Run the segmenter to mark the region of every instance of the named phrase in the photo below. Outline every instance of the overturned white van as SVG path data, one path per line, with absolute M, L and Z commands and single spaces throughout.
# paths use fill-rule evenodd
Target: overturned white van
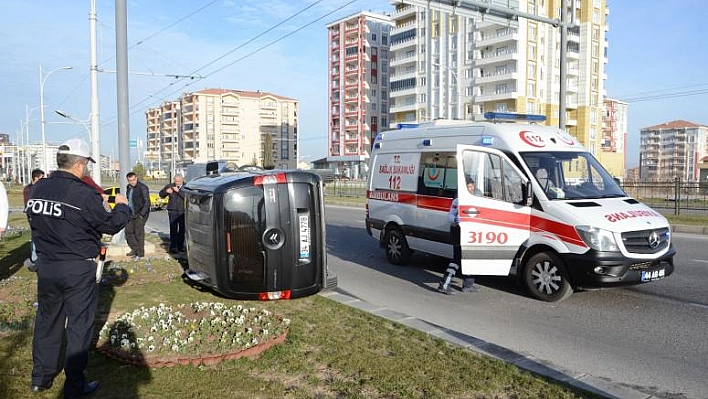
M 640 284 L 660 279 L 673 273 L 675 251 L 671 243 L 670 225 L 663 216 L 625 193 L 597 160 L 572 137 L 556 128 L 529 123 L 501 123 L 439 120 L 412 127 L 380 133 L 374 142 L 367 192 L 367 232 L 379 240 L 391 264 L 404 264 L 415 250 L 447 257 L 452 257 L 452 244 L 447 213 L 453 199 L 459 195 L 459 204 L 463 274 L 484 275 L 515 275 L 533 297 L 550 302 L 564 299 L 575 290 Z M 478 192 L 472 194 L 463 188 L 470 179 L 475 181 Z

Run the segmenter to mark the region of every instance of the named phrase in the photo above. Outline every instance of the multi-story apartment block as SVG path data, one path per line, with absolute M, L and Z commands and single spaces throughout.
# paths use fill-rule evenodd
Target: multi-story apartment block
M 640 179 L 646 181 L 664 181 L 676 179 L 684 181 L 698 181 L 700 177 L 699 164 L 708 157 L 708 127 L 683 120 L 677 120 L 645 128 L 640 130 Z
M 390 126 L 395 127 L 397 123 L 417 123 L 440 118 L 480 120 L 487 111 L 545 114 L 547 118 L 546 125 L 559 125 L 560 67 L 560 30 L 552 25 L 523 18 L 506 22 L 466 13 L 460 8 L 446 7 L 439 3 L 416 0 L 391 0 L 396 9 L 392 15 L 395 26 L 391 31 L 391 55 Z M 574 1 L 567 12 L 576 25 L 568 29 L 566 55 L 566 90 L 565 129 L 580 140 L 594 154 L 600 153 L 606 56 L 606 15 L 609 11 L 604 0 Z M 501 2 L 507 8 L 552 19 L 560 19 L 562 0 L 509 0 Z
M 146 158 L 159 168 L 170 165 L 177 170 L 188 164 L 213 160 L 224 160 L 233 162 L 240 166 L 249 164 L 286 169 L 293 169 L 297 167 L 298 151 L 299 101 L 270 93 L 219 89 L 207 89 L 197 92 L 185 93 L 177 100 L 164 102 L 160 107 L 148 109 L 146 113 L 147 133 L 147 146 Z M 272 165 L 264 165 L 268 158 L 272 160 Z
M 389 67 L 388 55 L 390 30 L 392 26 L 390 17 L 369 12 L 361 12 L 328 24 L 328 59 L 329 67 L 328 90 L 329 106 L 328 163 L 335 165 L 336 172 L 355 178 L 366 177 L 371 146 L 378 132 L 387 128 L 389 124 L 389 103 L 388 99 Z
M 602 129 L 601 152 L 598 154 L 603 165 L 614 177 L 622 177 L 626 175 L 625 171 L 626 157 L 625 145 L 627 136 L 628 103 L 613 99 L 605 98 L 604 103 L 604 112 L 602 120 Z

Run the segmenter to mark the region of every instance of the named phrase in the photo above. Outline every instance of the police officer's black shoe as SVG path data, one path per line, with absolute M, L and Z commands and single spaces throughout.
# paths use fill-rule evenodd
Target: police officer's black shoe
M 82 392 L 75 396 L 65 396 L 66 399 L 71 399 L 85 397 L 90 395 L 100 388 L 100 382 L 98 381 L 91 381 L 86 384 Z
M 135 251 L 131 251 L 127 253 L 126 256 L 131 257 L 135 256 L 135 254 L 136 256 Z
M 50 381 L 48 384 L 44 385 L 32 385 L 31 387 L 31 391 L 36 393 L 41 392 L 42 392 L 51 388 L 53 384 L 53 381 Z

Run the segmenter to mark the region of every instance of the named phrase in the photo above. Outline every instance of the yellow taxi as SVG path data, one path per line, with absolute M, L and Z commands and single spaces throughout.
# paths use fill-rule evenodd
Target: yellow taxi
M 161 210 L 166 207 L 168 202 L 168 198 L 160 198 L 158 194 L 150 193 L 150 198 L 151 210 Z M 117 186 L 115 186 L 104 189 L 103 194 L 110 196 L 114 196 L 121 193 L 121 188 Z M 115 203 L 108 203 L 112 209 L 115 205 Z

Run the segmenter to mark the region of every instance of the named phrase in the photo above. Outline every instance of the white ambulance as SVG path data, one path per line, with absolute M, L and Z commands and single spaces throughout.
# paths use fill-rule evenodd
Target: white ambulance
M 367 192 L 366 226 L 368 234 L 379 240 L 392 264 L 406 264 L 414 250 L 451 258 L 453 251 L 447 213 L 454 198 L 459 195 L 459 205 L 463 274 L 482 275 L 516 275 L 532 296 L 551 303 L 566 298 L 576 289 L 589 289 L 640 284 L 666 277 L 673 272 L 675 250 L 672 246 L 669 223 L 662 215 L 627 195 L 590 152 L 575 139 L 557 128 L 530 123 L 518 123 L 518 119 L 541 120 L 537 115 L 504 114 L 487 113 L 486 118 L 515 118 L 517 123 L 502 123 L 440 120 L 380 133 L 374 143 Z M 471 179 L 477 189 L 471 194 L 466 188 Z

